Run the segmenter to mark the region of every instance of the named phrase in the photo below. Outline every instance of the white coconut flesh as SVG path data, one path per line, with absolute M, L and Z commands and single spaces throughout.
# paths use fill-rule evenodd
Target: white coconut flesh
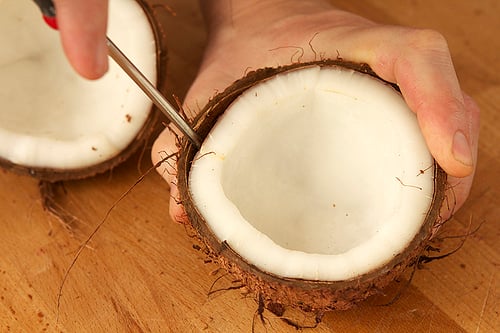
M 97 81 L 89 81 L 78 76 L 70 66 L 63 53 L 58 33 L 51 29 L 43 22 L 40 11 L 33 1 L 5 1 L 0 1 L 0 73 L 0 157 L 19 165 L 60 169 L 83 168 L 105 161 L 117 155 L 132 142 L 144 124 L 151 110 L 151 103 L 128 76 L 111 60 L 108 74 Z M 156 82 L 156 52 L 154 35 L 146 14 L 135 0 L 110 0 L 108 35 L 152 82 Z
M 351 279 L 379 268 L 405 249 L 421 228 L 431 204 L 434 191 L 434 174 L 433 161 L 418 126 L 415 114 L 406 105 L 401 95 L 390 86 L 368 75 L 334 67 L 312 67 L 278 75 L 249 89 L 228 108 L 211 131 L 192 163 L 189 186 L 194 204 L 220 242 L 225 242 L 247 261 L 264 271 L 282 277 L 327 281 L 339 281 Z

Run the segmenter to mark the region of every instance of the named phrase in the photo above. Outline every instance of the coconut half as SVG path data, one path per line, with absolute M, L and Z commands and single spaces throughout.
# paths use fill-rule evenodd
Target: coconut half
M 55 180 L 84 177 L 108 170 L 127 158 L 144 140 L 150 133 L 154 122 L 151 102 L 119 66 L 110 60 L 108 74 L 96 81 L 89 81 L 82 78 L 71 68 L 60 45 L 59 34 L 46 26 L 36 5 L 29 1 L 0 1 L 0 43 L 3 47 L 0 58 L 0 158 L 2 166 L 21 172 L 26 172 L 46 180 Z M 161 47 L 149 9 L 144 1 L 110 0 L 109 5 L 108 35 L 150 80 L 161 85 L 163 80 L 158 75 L 163 72 L 158 54 Z
M 257 71 L 236 83 L 208 105 L 199 117 L 196 125 L 205 142 L 197 153 L 189 143 L 184 143 L 179 165 L 179 186 L 182 200 L 191 223 L 210 250 L 228 270 L 236 275 L 269 303 L 299 306 L 304 309 L 318 311 L 347 308 L 385 287 L 416 259 L 424 248 L 439 220 L 439 212 L 444 192 L 445 174 L 435 163 L 426 146 L 415 116 L 395 87 L 375 77 L 367 67 L 336 61 L 323 61 Z

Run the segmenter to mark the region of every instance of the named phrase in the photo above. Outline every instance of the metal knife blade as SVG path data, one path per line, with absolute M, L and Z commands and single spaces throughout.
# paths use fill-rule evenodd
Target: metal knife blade
M 107 36 L 107 43 L 109 55 L 129 76 L 143 91 L 152 101 L 158 108 L 163 113 L 176 125 L 197 148 L 200 148 L 201 144 L 200 138 L 190 125 L 186 122 L 169 102 L 143 74 L 126 56 Z

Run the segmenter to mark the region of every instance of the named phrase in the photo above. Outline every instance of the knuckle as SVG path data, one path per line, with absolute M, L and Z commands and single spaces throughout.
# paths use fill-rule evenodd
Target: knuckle
M 445 37 L 440 33 L 434 30 L 428 29 L 416 29 L 408 32 L 407 35 L 407 40 L 411 46 L 417 49 L 423 50 L 448 51 L 448 44 Z

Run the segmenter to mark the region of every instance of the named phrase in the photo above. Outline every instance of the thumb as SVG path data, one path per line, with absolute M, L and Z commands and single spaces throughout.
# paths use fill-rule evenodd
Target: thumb
M 449 175 L 461 178 L 473 174 L 477 148 L 477 132 L 472 124 L 478 122 L 479 116 L 478 108 L 472 103 L 465 103 L 448 49 L 447 44 L 443 37 L 437 33 L 430 31 L 418 31 L 413 37 L 415 41 L 406 43 L 407 47 L 394 52 L 384 53 L 394 55 L 394 59 L 387 59 L 377 64 L 390 64 L 390 66 L 380 66 L 374 70 L 385 79 L 397 83 L 409 107 L 416 113 L 420 127 L 430 151 L 438 163 Z

